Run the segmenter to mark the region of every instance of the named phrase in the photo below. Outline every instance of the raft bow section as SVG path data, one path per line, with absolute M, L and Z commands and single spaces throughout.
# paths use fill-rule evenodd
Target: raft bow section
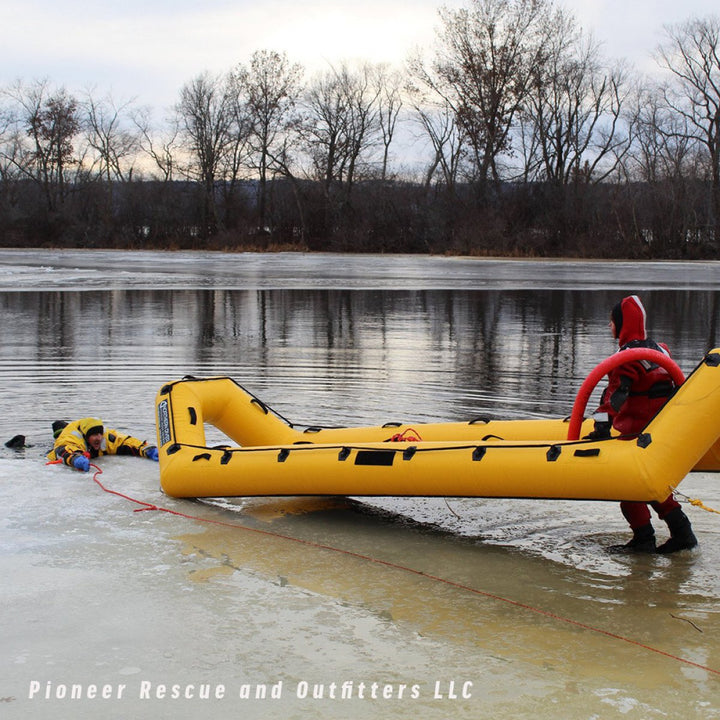
M 399 424 L 353 428 L 298 428 L 228 377 L 188 378 L 164 385 L 156 397 L 156 408 L 161 484 L 168 496 L 185 497 L 335 495 L 352 496 L 436 496 L 663 501 L 692 469 L 718 469 L 718 419 L 720 415 L 720 350 L 712 350 L 636 439 L 568 440 L 568 421 L 561 420 L 490 421 L 480 418 L 464 423 Z M 211 447 L 206 445 L 205 424 L 213 425 L 236 444 Z M 580 432 L 587 433 L 593 425 L 587 420 Z

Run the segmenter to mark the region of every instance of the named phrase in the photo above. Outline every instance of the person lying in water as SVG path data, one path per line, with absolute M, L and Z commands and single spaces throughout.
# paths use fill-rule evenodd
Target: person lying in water
M 69 423 L 59 420 L 53 422 L 54 447 L 47 455 L 49 462 L 61 462 L 85 473 L 90 467 L 90 460 L 104 455 L 128 455 L 158 461 L 158 447 L 112 429 L 105 429 L 102 421 L 96 418 L 83 418 Z

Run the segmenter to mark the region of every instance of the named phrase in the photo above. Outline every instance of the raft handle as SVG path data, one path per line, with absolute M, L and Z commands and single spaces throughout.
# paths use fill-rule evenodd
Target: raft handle
M 720 363 L 720 354 L 716 353 L 708 353 L 704 359 L 705 364 L 711 367 L 717 367 Z
M 615 353 L 604 360 L 593 369 L 582 384 L 576 396 L 568 429 L 567 439 L 571 441 L 579 439 L 586 406 L 592 392 L 599 381 L 612 370 L 619 366 L 641 360 L 649 360 L 660 366 L 667 371 L 674 383 L 678 387 L 683 384 L 685 377 L 681 369 L 670 356 L 662 352 L 648 348 L 632 348 Z
M 487 416 L 479 416 L 475 418 L 474 418 L 468 422 L 468 425 L 473 425 L 478 423 L 487 424 L 490 422 L 490 418 Z
M 396 427 L 399 427 L 404 423 L 398 422 L 388 422 L 384 424 L 381 426 L 384 428 Z
M 579 457 L 595 457 L 599 456 L 600 452 L 600 448 L 590 448 L 588 449 L 576 449 L 574 452 L 574 456 Z
M 546 458 L 548 462 L 555 462 L 561 454 L 562 450 L 560 446 L 556 445 L 552 445 L 547 451 Z
M 414 456 L 417 451 L 417 447 L 415 446 L 410 446 L 403 451 L 403 460 L 409 460 Z
M 288 457 L 290 453 L 290 449 L 284 448 L 279 451 L 277 458 L 277 462 L 284 462 Z
M 195 455 L 192 460 L 194 462 L 200 460 L 210 460 L 211 458 L 211 454 L 209 453 L 203 453 L 201 454 Z
M 188 407 L 188 410 L 190 418 L 190 424 L 192 425 L 196 425 L 197 423 L 197 413 L 194 407 Z
M 257 404 L 260 408 L 266 415 L 269 414 L 269 410 L 267 406 L 260 400 L 254 397 L 250 400 L 251 404 Z
M 338 455 L 338 460 L 340 461 L 344 461 L 349 457 L 351 450 L 347 447 L 343 447 L 340 451 Z
M 637 439 L 637 446 L 643 448 L 647 448 L 652 442 L 652 438 L 650 433 L 641 433 Z
M 484 456 L 486 452 L 486 448 L 482 446 L 478 446 L 473 450 L 472 457 L 472 461 L 481 461 Z

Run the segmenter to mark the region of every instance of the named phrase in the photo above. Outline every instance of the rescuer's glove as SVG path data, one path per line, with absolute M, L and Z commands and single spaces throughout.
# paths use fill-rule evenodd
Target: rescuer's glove
M 89 459 L 83 455 L 76 455 L 72 460 L 72 465 L 77 469 L 84 472 L 88 471 L 90 467 Z

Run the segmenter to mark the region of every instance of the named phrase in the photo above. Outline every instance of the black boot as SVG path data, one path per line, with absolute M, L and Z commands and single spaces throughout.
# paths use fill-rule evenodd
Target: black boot
M 60 434 L 64 428 L 68 425 L 68 422 L 63 420 L 55 420 L 52 424 L 53 439 L 57 439 Z
M 615 553 L 654 553 L 656 549 L 655 534 L 652 525 L 649 523 L 633 530 L 633 538 L 627 544 L 610 546 L 609 551 Z
M 692 530 L 691 523 L 680 507 L 672 510 L 664 519 L 668 526 L 671 536 L 667 541 L 657 548 L 657 553 L 667 554 L 686 549 L 691 549 L 697 545 L 697 539 Z
M 25 439 L 26 439 L 24 435 L 16 435 L 5 443 L 5 447 L 15 450 L 19 450 L 26 447 L 25 443 Z

